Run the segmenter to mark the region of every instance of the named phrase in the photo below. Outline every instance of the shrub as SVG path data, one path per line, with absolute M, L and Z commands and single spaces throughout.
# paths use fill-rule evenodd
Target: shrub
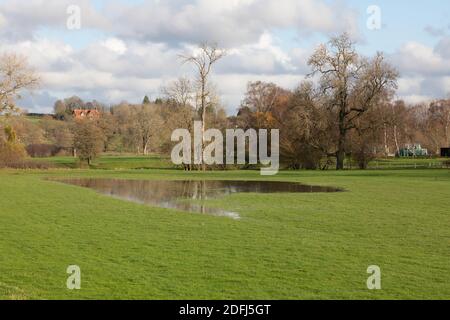
M 28 155 L 34 158 L 39 158 L 56 156 L 61 150 L 62 148 L 59 147 L 55 145 L 43 144 L 33 144 L 26 147 L 26 152 L 27 150 Z
M 9 162 L 8 164 L 0 165 L 0 167 L 14 169 L 42 169 L 40 170 L 55 168 L 57 167 L 53 164 L 46 162 L 39 162 L 27 160 L 20 160 L 13 162 Z
M 19 144 L 15 144 L 8 142 L 4 141 L 0 141 L 0 166 L 6 166 L 12 163 L 20 161 L 24 159 L 26 155 L 26 154 L 25 150 L 23 146 Z
M 27 160 L 26 157 L 27 153 L 25 148 L 22 144 L 17 141 L 15 132 L 12 127 L 9 126 L 4 129 L 6 139 L 0 137 L 0 168 L 2 167 L 18 169 L 47 169 L 51 167 L 51 165 L 47 163 L 31 161 Z
M 15 132 L 11 126 L 7 126 L 4 130 L 6 136 L 6 140 L 1 138 L 0 139 L 0 167 L 8 167 L 14 163 L 20 162 L 24 160 L 26 156 L 26 152 L 24 146 L 16 141 L 16 136 Z
M 365 148 L 360 148 L 362 149 L 359 149 L 355 152 L 352 155 L 353 160 L 357 162 L 359 169 L 363 170 L 367 169 L 369 164 L 372 160 L 376 159 L 376 154 L 372 151 Z

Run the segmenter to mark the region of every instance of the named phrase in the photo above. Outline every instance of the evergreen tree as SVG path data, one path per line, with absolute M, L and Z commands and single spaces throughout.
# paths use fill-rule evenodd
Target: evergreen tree
M 143 100 L 143 104 L 150 104 L 151 103 L 149 97 L 146 95 Z

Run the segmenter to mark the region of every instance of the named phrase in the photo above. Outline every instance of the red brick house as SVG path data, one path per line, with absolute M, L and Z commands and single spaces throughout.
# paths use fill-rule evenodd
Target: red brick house
M 73 111 L 73 115 L 77 120 L 86 119 L 95 119 L 100 117 L 100 112 L 97 110 L 90 110 L 76 109 Z

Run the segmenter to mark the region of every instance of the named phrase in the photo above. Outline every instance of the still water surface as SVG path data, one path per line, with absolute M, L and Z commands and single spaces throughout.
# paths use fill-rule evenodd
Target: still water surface
M 297 183 L 283 182 L 247 181 L 223 181 L 201 180 L 164 181 L 142 180 L 98 179 L 91 178 L 87 179 L 76 179 L 60 180 L 61 182 L 87 188 L 93 189 L 103 194 L 117 198 L 149 205 L 165 208 L 175 209 L 183 211 L 229 217 L 233 219 L 240 219 L 239 213 L 205 206 L 205 201 L 208 200 L 236 193 L 308 193 L 331 192 L 338 192 L 341 190 L 330 187 L 310 186 Z

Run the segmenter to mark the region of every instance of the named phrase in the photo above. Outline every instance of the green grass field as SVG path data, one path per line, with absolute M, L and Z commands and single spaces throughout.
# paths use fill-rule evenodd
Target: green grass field
M 158 155 L 143 156 L 127 155 L 105 155 L 95 160 L 91 167 L 93 169 L 113 170 L 134 169 L 176 169 L 169 158 L 164 158 Z M 439 158 L 391 158 L 387 159 L 378 159 L 370 162 L 369 169 L 376 170 L 411 169 L 429 169 L 447 167 L 449 166 L 444 164 L 445 161 L 449 161 L 449 159 Z M 73 157 L 65 156 L 59 157 L 43 158 L 31 159 L 36 162 L 46 162 L 61 168 L 78 168 L 81 166 L 79 160 Z M 346 169 L 358 169 L 357 164 L 350 165 L 347 160 L 346 165 Z M 329 168 L 332 170 L 334 165 Z
M 282 172 L 276 177 L 261 177 L 258 171 L 201 172 L 149 169 L 130 169 L 135 160 L 116 159 L 110 158 L 98 162 L 102 170 L 82 170 L 60 169 L 45 171 L 0 170 L 0 299 L 450 299 L 450 171 L 446 169 L 379 171 Z M 186 213 L 146 206 L 107 197 L 91 190 L 44 180 L 48 177 L 94 177 L 140 179 L 205 179 L 276 180 L 342 187 L 347 192 L 331 194 L 238 194 L 209 201 L 209 205 L 240 212 L 242 220 Z M 69 291 L 66 287 L 68 265 L 79 265 L 82 273 L 82 290 Z M 369 265 L 379 265 L 382 271 L 382 291 L 369 291 L 366 286 Z M 125 170 L 104 170 L 115 167 Z M 155 166 L 146 164 L 142 168 Z
M 170 158 L 163 158 L 157 155 L 144 156 L 126 155 L 104 155 L 93 162 L 91 166 L 92 169 L 113 170 L 136 169 L 175 169 L 175 166 L 171 163 Z M 59 168 L 70 168 L 75 169 L 88 165 L 84 164 L 81 164 L 79 160 L 73 157 L 67 156 L 59 156 L 61 157 L 41 158 L 30 159 L 35 162 L 42 162 L 51 164 Z

